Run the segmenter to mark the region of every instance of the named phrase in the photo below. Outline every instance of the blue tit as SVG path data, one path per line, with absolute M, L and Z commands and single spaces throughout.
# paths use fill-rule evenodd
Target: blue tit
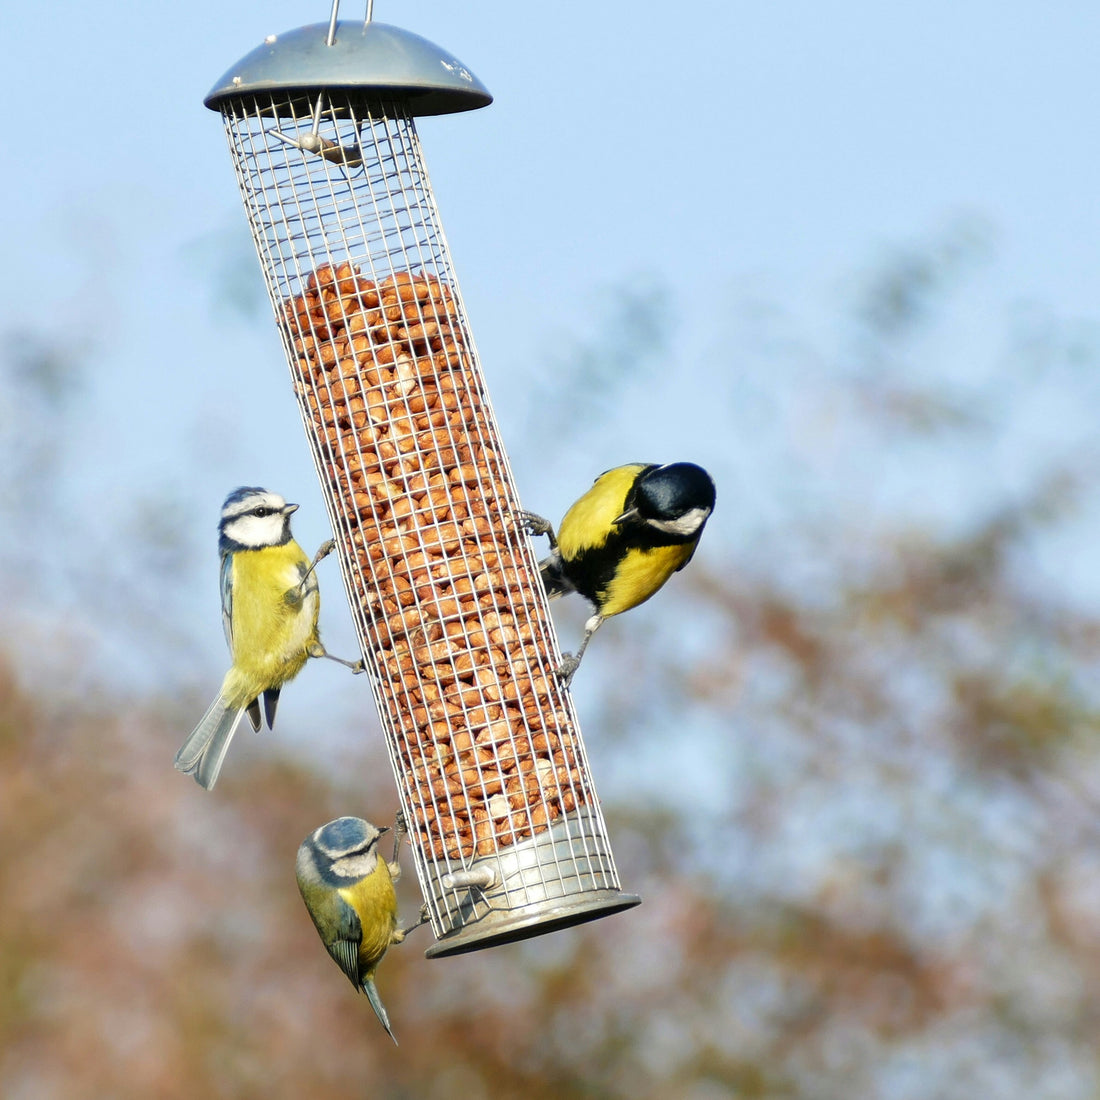
M 389 946 L 403 942 L 407 934 L 427 920 L 427 906 L 422 907 L 419 922 L 406 929 L 399 928 L 395 883 L 401 876 L 397 850 L 405 827 L 399 817 L 392 861 L 388 862 L 378 852 L 379 840 L 388 829 L 354 817 L 341 817 L 320 827 L 302 842 L 297 853 L 296 876 L 301 895 L 325 948 L 357 989 L 362 989 L 383 1027 L 396 1043 L 388 1016 L 375 984 L 375 973 Z
M 311 562 L 291 535 L 290 517 L 299 505 L 286 503 L 281 496 L 257 487 L 241 487 L 230 493 L 223 504 L 219 526 L 223 626 L 233 661 L 217 697 L 177 753 L 173 765 L 209 790 L 215 785 L 232 737 L 246 711 L 255 730 L 261 729 L 260 698 L 269 729 L 272 725 L 282 685 L 297 675 L 309 657 L 329 657 L 359 673 L 364 665 L 334 658 L 323 648 L 318 631 L 319 591 L 313 568 L 335 547 L 328 539 Z
M 520 521 L 532 535 L 548 534 L 552 552 L 539 564 L 543 583 L 550 598 L 577 591 L 593 604 L 596 612 L 586 621 L 583 641 L 575 654 L 565 654 L 557 675 L 567 687 L 593 634 L 607 618 L 629 610 L 653 596 L 675 572 L 684 568 L 693 556 L 704 527 L 715 506 L 716 492 L 713 480 L 703 468 L 687 462 L 659 465 L 635 463 L 617 467 L 601 474 L 590 489 L 568 509 L 556 534 L 550 522 L 530 512 L 519 512 Z

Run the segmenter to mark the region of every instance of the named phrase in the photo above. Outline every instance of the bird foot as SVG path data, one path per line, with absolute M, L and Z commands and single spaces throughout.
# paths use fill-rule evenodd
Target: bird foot
M 315 642 L 307 651 L 310 658 L 323 658 L 331 660 L 349 669 L 353 675 L 357 675 L 365 671 L 366 666 L 364 660 L 350 661 L 336 656 L 327 652 L 323 645 Z
M 532 536 L 548 535 L 552 549 L 557 546 L 557 538 L 552 524 L 544 518 L 532 512 L 524 510 L 517 510 L 516 516 L 522 529 Z
M 396 882 L 400 877 L 401 873 L 400 860 L 400 846 L 402 838 L 409 833 L 408 823 L 403 810 L 399 807 L 395 815 L 393 830 L 394 842 L 392 858 L 388 865 L 392 877 Z
M 579 656 L 575 656 L 569 653 L 563 653 L 561 662 L 556 670 L 556 675 L 560 684 L 563 689 L 568 689 L 571 683 L 571 681 L 581 662 Z
M 320 546 L 302 576 L 296 589 L 300 599 L 304 597 L 309 580 L 317 565 L 335 550 L 335 541 L 331 538 L 324 541 Z
M 413 924 L 407 927 L 402 930 L 402 937 L 406 936 L 411 932 L 429 922 L 429 907 L 427 903 L 423 903 L 420 908 L 417 921 Z

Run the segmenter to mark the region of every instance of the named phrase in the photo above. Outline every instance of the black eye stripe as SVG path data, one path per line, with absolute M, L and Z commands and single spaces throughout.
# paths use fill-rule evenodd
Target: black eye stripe
M 220 523 L 221 526 L 237 523 L 250 518 L 265 519 L 273 517 L 285 518 L 284 508 L 265 504 L 257 504 L 251 507 L 243 508 L 235 512 L 228 514 L 223 513 Z

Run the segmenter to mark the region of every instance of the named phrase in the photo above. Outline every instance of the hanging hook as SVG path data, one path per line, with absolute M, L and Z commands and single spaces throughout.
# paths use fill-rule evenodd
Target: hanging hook
M 303 151 L 317 155 L 351 172 L 363 165 L 362 151 L 353 146 L 345 147 L 324 137 L 319 131 L 325 93 L 321 91 L 318 95 L 312 111 L 311 129 L 297 137 L 288 136 L 276 128 L 270 131 L 278 139 Z
M 276 129 L 269 131 L 272 135 L 285 143 L 306 152 L 315 154 L 351 172 L 363 165 L 363 155 L 355 146 L 343 146 L 317 133 L 307 132 L 298 138 L 289 136 Z
M 338 16 L 339 0 L 333 0 L 326 43 L 328 47 L 334 44 Z
M 373 0 L 367 0 L 366 7 L 366 12 L 364 24 L 368 24 L 372 21 L 373 11 Z

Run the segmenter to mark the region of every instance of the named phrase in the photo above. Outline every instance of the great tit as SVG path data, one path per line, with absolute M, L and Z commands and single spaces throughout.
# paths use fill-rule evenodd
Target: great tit
M 388 830 L 358 818 L 344 816 L 321 826 L 302 842 L 297 853 L 296 876 L 301 895 L 325 948 L 356 988 L 364 992 L 383 1027 L 396 1043 L 387 1013 L 375 985 L 376 969 L 390 946 L 403 942 L 407 934 L 427 921 L 427 906 L 422 907 L 417 923 L 405 929 L 399 928 L 394 884 L 400 877 L 399 844 L 405 828 L 400 816 L 395 831 L 394 857 L 388 864 L 377 851 L 380 838 Z
M 246 711 L 255 730 L 261 727 L 260 697 L 267 723 L 271 729 L 282 685 L 297 675 L 309 657 L 328 657 L 360 673 L 363 662 L 347 662 L 326 652 L 318 633 L 319 591 L 313 568 L 335 548 L 332 540 L 325 541 L 311 562 L 290 533 L 290 516 L 299 506 L 259 487 L 241 487 L 230 493 L 223 504 L 219 526 L 223 626 L 233 661 L 217 697 L 177 753 L 173 765 L 209 790 L 215 785 L 232 737 Z
M 594 605 L 596 613 L 586 621 L 583 641 L 575 654 L 565 653 L 557 674 L 565 687 L 570 684 L 590 639 L 605 619 L 634 607 L 652 597 L 672 575 L 690 561 L 717 498 L 711 475 L 697 465 L 683 462 L 663 465 L 633 463 L 605 471 L 565 514 L 556 535 L 549 521 L 531 512 L 519 512 L 520 521 L 530 534 L 549 536 L 551 552 L 539 565 L 543 583 L 550 598 L 577 591 Z

